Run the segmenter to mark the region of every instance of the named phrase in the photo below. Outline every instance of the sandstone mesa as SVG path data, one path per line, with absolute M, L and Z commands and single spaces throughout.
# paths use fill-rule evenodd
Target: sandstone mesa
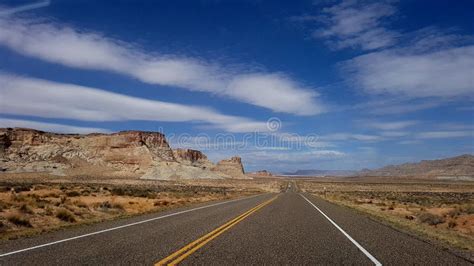
M 85 135 L 79 134 L 62 134 L 45 132 L 33 129 L 17 128 L 0 128 L 0 170 L 4 172 L 18 173 L 25 172 L 44 172 L 56 175 L 94 177 L 129 177 L 166 180 L 174 179 L 225 178 L 247 178 L 240 158 L 236 157 L 213 164 L 201 151 L 189 149 L 180 149 L 172 150 L 164 135 L 158 132 L 134 131 L 124 131 L 110 134 L 94 133 Z

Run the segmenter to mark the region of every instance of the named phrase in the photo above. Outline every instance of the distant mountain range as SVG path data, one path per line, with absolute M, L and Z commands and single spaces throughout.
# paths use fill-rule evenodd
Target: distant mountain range
M 467 154 L 444 159 L 432 160 L 425 160 L 415 163 L 408 163 L 397 165 L 391 165 L 376 169 L 365 169 L 360 171 L 342 170 L 321 170 L 315 169 L 299 170 L 292 172 L 282 173 L 286 176 L 301 176 L 324 177 L 339 177 L 362 176 L 378 176 L 382 177 L 387 176 L 401 177 L 405 176 L 414 177 L 432 177 L 450 179 L 454 178 L 470 180 L 474 178 L 474 155 Z
M 463 176 L 470 177 L 474 177 L 474 156 L 469 154 L 468 154 L 458 156 L 444 159 L 432 160 L 426 160 L 416 163 L 408 163 L 397 165 L 391 165 L 373 170 L 363 170 L 358 173 L 358 175 L 373 176 L 416 176 L 431 177 L 429 176 L 438 177 L 458 177 Z
M 343 177 L 348 176 L 352 176 L 357 174 L 357 171 L 345 170 L 324 170 L 308 169 L 306 170 L 298 170 L 294 172 L 291 172 L 283 173 L 283 175 L 292 176 L 313 176 L 317 177 L 332 176 Z

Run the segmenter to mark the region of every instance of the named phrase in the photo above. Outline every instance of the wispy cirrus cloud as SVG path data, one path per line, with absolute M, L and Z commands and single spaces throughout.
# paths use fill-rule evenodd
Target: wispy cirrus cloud
M 378 96 L 395 96 L 407 99 L 434 98 L 449 98 L 461 96 L 471 96 L 474 91 L 474 79 L 472 72 L 474 65 L 474 36 L 469 36 L 457 33 L 455 29 L 442 29 L 432 26 L 410 32 L 400 33 L 396 43 L 390 46 L 355 57 L 340 64 L 349 84 L 354 85 L 368 94 Z M 416 108 L 429 107 L 429 103 L 420 103 Z M 371 26 L 378 30 L 379 26 L 369 21 L 366 25 Z M 366 6 L 356 1 L 351 2 L 358 6 Z M 439 100 L 431 99 L 432 103 L 439 103 Z M 390 10 L 394 9 L 394 5 L 390 5 Z M 410 110 L 410 106 L 406 106 Z
M 40 122 L 28 120 L 0 118 L 0 128 L 14 127 L 29 128 L 50 132 L 63 133 L 76 133 L 80 134 L 95 133 L 107 133 L 111 131 L 102 128 L 82 127 L 74 126 L 54 123 Z
M 449 102 L 447 99 L 441 99 L 443 100 L 433 98 L 421 99 L 413 99 L 386 97 L 380 97 L 376 96 L 371 100 L 367 100 L 362 103 L 356 104 L 345 109 L 342 111 L 349 110 L 353 110 L 362 111 L 372 116 L 381 116 L 398 114 L 403 114 L 421 111 L 434 108 L 439 107 Z
M 474 122 L 470 123 L 449 122 L 448 122 L 444 123 L 437 123 L 436 126 L 439 130 L 450 130 L 454 131 L 459 130 L 470 130 L 474 132 Z
M 421 103 L 406 102 L 402 103 L 383 104 L 384 100 L 374 108 L 370 108 L 371 114 L 380 115 L 403 114 L 420 111 L 437 107 L 443 104 L 438 101 L 421 102 Z M 370 106 L 365 106 L 367 110 Z
M 0 44 L 24 55 L 71 67 L 115 72 L 135 78 L 145 83 L 182 88 L 193 91 L 205 92 L 232 99 L 278 112 L 300 115 L 314 115 L 324 112 L 325 108 L 319 99 L 319 94 L 312 88 L 298 82 L 285 73 L 257 71 L 239 71 L 232 67 L 228 67 L 202 59 L 182 56 L 164 55 L 146 52 L 134 45 L 109 38 L 100 33 L 89 32 L 60 24 L 36 19 L 27 19 L 14 17 L 0 18 Z
M 422 132 L 417 134 L 415 138 L 422 139 L 436 139 L 451 138 L 474 137 L 474 131 L 430 131 L 428 132 Z
M 415 125 L 419 123 L 418 121 L 410 120 L 407 120 L 403 121 L 388 121 L 384 122 L 380 121 L 367 121 L 363 123 L 362 124 L 369 127 L 377 129 L 386 130 L 398 130 L 406 128 Z
M 0 11 L 0 17 L 5 16 L 10 16 L 15 14 L 21 12 L 32 10 L 49 6 L 52 2 L 50 0 L 46 0 L 44 1 L 35 2 L 31 3 L 9 8 L 1 8 Z
M 61 118 L 88 121 L 119 121 L 134 120 L 180 122 L 198 122 L 211 125 L 229 132 L 242 132 L 267 131 L 266 123 L 236 116 L 225 115 L 209 108 L 197 106 L 189 106 L 181 104 L 139 98 L 98 89 L 70 84 L 53 82 L 39 79 L 21 77 L 0 72 L 0 93 L 1 97 L 0 114 L 24 115 L 49 118 Z
M 364 1 L 345 0 L 339 3 L 323 9 L 318 20 L 323 27 L 322 29 L 315 30 L 312 35 L 315 38 L 327 40 L 330 48 L 338 50 L 345 48 L 356 48 L 364 50 L 372 50 L 390 46 L 394 44 L 399 35 L 396 31 L 387 29 L 384 25 L 384 19 L 388 18 L 396 13 L 396 8 L 392 5 L 393 1 L 374 1 L 370 2 Z
M 319 14 L 313 15 L 305 14 L 300 21 L 305 23 L 317 21 L 322 26 L 313 33 L 314 37 L 328 41 L 330 48 L 339 49 L 349 47 L 367 52 L 349 60 L 343 61 L 339 65 L 347 83 L 369 95 L 378 97 L 395 96 L 407 99 L 416 99 L 432 97 L 437 98 L 446 98 L 462 96 L 468 96 L 472 99 L 474 91 L 474 76 L 472 72 L 474 65 L 474 36 L 468 36 L 458 33 L 455 28 L 441 29 L 435 26 L 427 27 L 409 32 L 404 32 L 391 29 L 389 23 L 391 18 L 397 14 L 396 1 L 371 1 L 343 0 L 321 10 Z M 408 105 L 398 108 L 397 106 L 382 108 L 380 112 L 391 113 L 407 110 L 420 110 L 429 108 L 435 105 L 428 103 L 422 103 L 412 107 Z
M 402 137 L 410 135 L 410 132 L 406 131 L 383 131 L 379 134 L 382 136 L 387 137 L 391 137 L 395 138 L 398 137 Z
M 375 95 L 392 95 L 403 96 L 408 98 L 441 97 L 472 96 L 474 92 L 474 75 L 472 75 L 472 69 L 474 69 L 474 45 L 448 48 L 439 51 L 429 52 L 425 52 L 413 51 L 409 48 L 392 49 L 378 52 L 371 53 L 354 58 L 344 63 L 344 69 L 351 77 L 349 82 L 353 82 L 359 87 L 367 93 Z
M 350 133 L 332 133 L 334 134 L 329 134 L 321 136 L 321 140 L 326 141 L 362 141 L 373 142 L 385 140 L 383 139 L 385 138 L 377 135 L 364 134 Z
M 445 30 L 432 26 L 405 33 L 398 33 L 398 38 L 388 45 L 380 45 L 377 50 L 355 57 L 340 64 L 349 84 L 354 84 L 368 94 L 379 96 L 394 96 L 408 98 L 446 97 L 469 96 L 474 92 L 474 77 L 471 72 L 474 67 L 474 37 L 460 34 L 454 29 Z M 359 1 L 345 1 L 328 9 L 341 14 L 339 23 L 327 30 L 331 35 L 339 32 L 340 35 L 355 33 L 358 38 L 366 39 L 361 29 L 366 28 L 372 31 L 381 33 L 373 35 L 374 39 L 381 41 L 385 39 L 383 35 L 391 30 L 379 23 L 381 18 L 395 13 L 396 9 L 393 1 L 370 4 Z M 352 21 L 358 17 L 362 17 L 363 23 L 352 25 Z M 350 13 L 358 10 L 362 11 L 360 15 L 351 18 Z M 370 44 L 370 40 L 363 41 Z

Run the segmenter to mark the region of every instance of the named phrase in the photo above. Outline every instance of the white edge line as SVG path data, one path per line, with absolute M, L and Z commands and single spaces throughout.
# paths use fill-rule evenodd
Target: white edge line
M 259 196 L 266 195 L 267 193 L 263 194 L 260 194 L 248 197 L 221 202 L 195 208 L 178 212 L 165 215 L 136 222 L 119 226 L 106 229 L 94 232 L 81 235 L 52 242 L 34 246 L 27 248 L 5 253 L 4 254 L 0 254 L 0 258 L 32 250 L 65 242 L 78 239 L 87 237 L 103 233 L 120 229 L 132 226 L 149 222 L 169 217 L 185 213 L 207 208 L 229 203 L 242 200 L 249 199 Z
M 383 264 L 380 262 L 363 247 L 347 233 L 330 218 L 314 204 L 304 196 L 305 195 L 300 194 L 303 198 L 317 210 L 328 220 L 341 232 L 360 250 L 372 261 L 375 265 L 380 266 Z

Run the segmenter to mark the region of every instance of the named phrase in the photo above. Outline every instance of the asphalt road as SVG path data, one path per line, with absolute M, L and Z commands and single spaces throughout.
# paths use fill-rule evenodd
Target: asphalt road
M 473 265 L 467 261 L 436 246 L 390 228 L 353 211 L 327 202 L 319 198 L 299 193 L 294 187 L 281 194 L 267 194 L 233 201 L 207 204 L 172 211 L 86 226 L 82 226 L 45 234 L 32 238 L 6 241 L 0 242 L 0 265 L 150 265 L 160 262 L 179 262 L 184 265 L 241 265 L 282 264 L 313 265 L 317 264 L 386 265 Z

